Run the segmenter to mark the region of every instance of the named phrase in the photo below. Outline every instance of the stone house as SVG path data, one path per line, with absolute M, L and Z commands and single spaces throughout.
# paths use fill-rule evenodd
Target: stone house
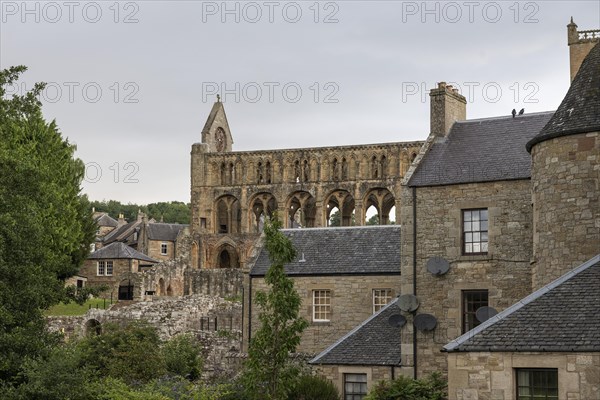
M 600 399 L 600 254 L 550 283 L 443 347 L 448 359 L 449 400 L 491 398 L 504 400 L 515 399 Z
M 293 279 L 295 288 L 302 299 L 300 314 L 309 322 L 309 326 L 303 333 L 298 352 L 313 354 L 319 353 L 387 304 L 399 294 L 400 226 L 382 226 L 300 229 L 286 229 L 282 231 L 292 242 L 298 253 L 297 259 L 285 266 L 286 274 Z M 256 291 L 268 289 L 263 279 L 271 264 L 266 249 L 261 247 L 248 275 L 244 300 L 244 344 L 246 348 L 254 330 L 258 327 L 258 310 L 254 302 Z
M 487 305 L 501 311 L 531 292 L 532 217 L 530 157 L 524 145 L 539 132 L 554 113 L 549 112 L 469 120 L 460 120 L 465 113 L 464 98 L 443 83 L 431 91 L 431 134 L 417 159 L 419 165 L 409 171 L 402 195 L 402 256 L 401 293 L 415 295 L 420 303 L 418 314 L 431 314 L 438 321 L 434 331 L 415 331 L 413 320 L 416 314 L 405 313 L 409 322 L 402 330 L 402 366 L 404 374 L 421 376 L 430 372 L 446 370 L 446 356 L 438 351 L 445 344 L 478 324 L 474 314 L 477 308 Z M 440 263 L 449 267 L 447 271 L 430 270 L 427 265 Z
M 333 382 L 337 387 L 339 391 L 347 396 L 365 396 L 374 384 L 382 380 L 393 380 L 400 373 L 401 359 L 400 326 L 389 322 L 401 314 L 397 297 L 362 323 L 353 329 L 310 361 L 317 373 Z
M 159 261 L 153 259 L 121 242 L 114 242 L 90 254 L 79 271 L 79 275 L 85 278 L 88 286 L 94 286 L 107 285 L 109 288 L 106 294 L 111 296 L 115 300 L 133 300 L 134 294 L 134 287 L 130 279 L 127 279 L 128 274 L 142 271 L 151 267 Z
M 160 261 L 171 260 L 175 259 L 178 255 L 176 252 L 176 244 L 178 236 L 188 225 L 182 224 L 148 222 L 144 220 L 140 227 L 138 243 L 138 250 L 152 258 Z

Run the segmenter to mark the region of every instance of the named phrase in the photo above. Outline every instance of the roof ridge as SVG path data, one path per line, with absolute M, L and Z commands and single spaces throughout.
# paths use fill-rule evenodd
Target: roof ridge
M 453 340 L 444 346 L 442 350 L 446 352 L 456 350 L 458 347 L 484 330 L 509 316 L 520 309 L 538 299 L 547 293 L 566 282 L 580 273 L 588 269 L 600 261 L 600 253 L 589 260 L 578 266 L 551 282 L 532 293 L 478 326 Z
M 352 226 L 346 226 L 324 227 L 297 228 L 289 228 L 281 229 L 282 232 L 309 231 L 326 230 L 341 230 L 345 229 L 352 230 L 380 228 L 401 228 L 401 225 L 397 224 L 391 224 L 387 225 L 374 225 Z
M 352 336 L 369 323 L 390 307 L 398 303 L 398 296 L 395 299 L 391 301 L 378 311 L 365 320 L 335 342 L 312 359 L 309 362 L 309 364 L 317 363 L 318 359 L 322 358 L 335 348 L 341 344 L 347 339 Z
M 477 122 L 494 120 L 509 119 L 513 119 L 517 120 L 532 116 L 544 115 L 549 114 L 555 114 L 556 110 L 552 111 L 544 111 L 529 113 L 514 117 L 510 114 L 506 116 L 502 115 L 503 116 L 486 117 L 480 118 L 455 121 L 455 124 L 464 124 L 466 123 Z

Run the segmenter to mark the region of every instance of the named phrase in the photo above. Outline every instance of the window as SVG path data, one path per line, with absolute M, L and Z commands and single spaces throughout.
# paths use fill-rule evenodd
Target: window
M 517 400 L 558 400 L 558 374 L 557 369 L 517 369 Z
M 463 210 L 463 254 L 487 254 L 488 250 L 488 209 L 474 209 L 472 210 Z
M 329 321 L 331 314 L 331 294 L 330 290 L 313 290 L 313 321 Z
M 481 307 L 488 306 L 488 290 L 466 290 L 462 292 L 463 294 L 463 307 L 462 305 L 463 313 L 463 333 L 464 333 L 478 326 L 481 322 L 476 317 L 476 311 Z
M 366 396 L 367 392 L 367 374 L 344 374 L 344 400 L 362 400 Z
M 97 270 L 97 275 L 100 276 L 112 276 L 113 274 L 113 262 L 112 260 L 110 261 L 98 261 Z
M 167 252 L 167 243 L 162 243 L 161 246 L 161 255 L 165 255 L 169 254 Z
M 391 301 L 392 297 L 392 293 L 391 289 L 373 289 L 373 313 L 375 313 L 382 309 L 383 307 Z

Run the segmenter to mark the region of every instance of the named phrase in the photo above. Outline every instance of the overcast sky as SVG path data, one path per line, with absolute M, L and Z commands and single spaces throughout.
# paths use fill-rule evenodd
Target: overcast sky
M 222 97 L 234 139 L 234 150 L 292 148 L 419 140 L 425 139 L 429 131 L 428 91 L 440 81 L 454 82 L 468 99 L 468 119 L 507 115 L 515 108 L 532 112 L 556 109 L 570 85 L 566 26 L 572 15 L 580 30 L 600 28 L 599 1 L 460 1 L 456 2 L 358 1 L 317 2 L 312 0 L 295 2 L 119 1 L 0 2 L 0 68 L 25 64 L 29 69 L 18 86 L 9 89 L 20 94 L 40 80 L 49 83 L 42 97 L 45 117 L 56 120 L 64 136 L 77 145 L 77 154 L 87 165 L 84 190 L 92 200 L 112 199 L 142 204 L 174 200 L 189 202 L 189 169 L 191 144 L 200 141 L 200 133 L 218 91 Z

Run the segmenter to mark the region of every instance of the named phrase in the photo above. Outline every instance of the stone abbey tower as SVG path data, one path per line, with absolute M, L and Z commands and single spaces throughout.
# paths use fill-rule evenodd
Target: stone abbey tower
M 422 142 L 408 142 L 278 150 L 232 151 L 233 138 L 226 116 L 223 103 L 218 100 L 214 104 L 201 134 L 201 142 L 192 145 L 191 158 L 192 250 L 191 261 L 193 268 L 210 268 L 245 267 L 253 246 L 261 231 L 264 218 L 277 210 L 286 228 L 328 227 L 332 216 L 337 210 L 340 226 L 365 225 L 367 209 L 374 206 L 381 225 L 399 220 L 399 205 L 401 180 L 421 147 Z

